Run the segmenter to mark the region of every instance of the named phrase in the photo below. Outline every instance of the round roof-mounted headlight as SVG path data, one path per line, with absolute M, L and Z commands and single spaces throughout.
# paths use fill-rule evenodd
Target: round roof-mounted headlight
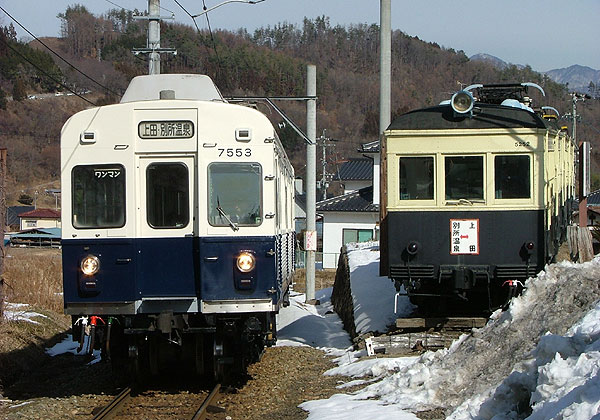
M 464 90 L 457 92 L 452 96 L 451 101 L 451 106 L 455 113 L 464 114 L 468 113 L 472 110 L 474 103 L 474 99 L 470 92 Z
M 247 273 L 251 271 L 255 268 L 255 256 L 248 252 L 242 252 L 237 258 L 236 264 L 238 269 L 243 273 Z
M 89 276 L 96 274 L 99 270 L 100 264 L 99 260 L 96 256 L 92 255 L 87 255 L 81 262 L 80 266 L 82 271 L 84 275 Z

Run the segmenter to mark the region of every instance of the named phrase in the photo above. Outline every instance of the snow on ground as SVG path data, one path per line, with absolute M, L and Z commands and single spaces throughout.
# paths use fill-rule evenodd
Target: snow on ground
M 31 311 L 27 309 L 30 305 L 26 304 L 12 303 L 6 302 L 4 306 L 4 317 L 6 320 L 15 322 L 22 321 L 37 324 L 39 322 L 32 318 L 38 317 L 47 318 L 46 316 L 37 312 Z
M 559 263 L 549 266 L 537 278 L 528 280 L 525 293 L 513 301 L 508 311 L 495 313 L 488 325 L 460 338 L 449 349 L 426 353 L 418 357 L 361 359 L 365 351 L 344 350 L 340 320 L 326 312 L 331 310 L 330 291 L 320 291 L 324 308 L 303 306 L 304 295 L 294 296 L 292 306 L 281 311 L 279 318 L 286 321 L 278 334 L 282 343 L 300 343 L 322 348 L 331 347 L 334 342 L 328 334 L 332 332 L 342 345 L 327 351 L 337 356 L 338 366 L 325 374 L 349 376 L 348 385 L 366 385 L 363 389 L 350 394 L 338 394 L 326 400 L 304 402 L 300 407 L 309 412 L 309 419 L 332 420 L 359 417 L 374 419 L 414 419 L 417 411 L 443 408 L 451 419 L 583 419 L 600 418 L 600 258 L 584 264 Z M 361 323 L 361 332 L 381 330 L 393 320 L 393 295 L 395 291 L 389 280 L 378 276 L 378 253 L 374 244 L 355 246 L 349 253 L 356 323 Z M 399 313 L 409 313 L 412 308 L 405 299 L 399 299 Z M 304 326 L 303 315 L 322 318 Z M 346 385 L 340 385 L 340 393 Z M 325 325 L 329 320 L 335 324 Z
M 290 306 L 281 310 L 277 317 L 278 329 L 278 345 L 307 345 L 322 349 L 336 358 L 337 367 L 328 371 L 326 375 L 347 375 L 348 383 L 339 386 L 340 393 L 328 399 L 304 402 L 300 407 L 309 412 L 309 420 L 334 420 L 352 418 L 415 420 L 417 411 L 444 408 L 450 420 L 545 419 L 600 419 L 600 256 L 593 261 L 583 264 L 560 263 L 549 266 L 537 278 L 528 280 L 524 294 L 513 301 L 506 312 L 496 312 L 486 326 L 458 339 L 449 349 L 425 353 L 417 357 L 364 359 L 365 351 L 352 351 L 351 342 L 330 302 L 331 288 L 315 292 L 320 306 L 304 304 L 305 294 L 291 295 Z M 389 280 L 378 276 L 378 251 L 375 243 L 353 247 L 349 252 L 352 290 L 358 332 L 383 331 L 394 319 L 394 288 Z M 68 340 L 47 351 L 51 354 L 75 350 Z M 406 315 L 414 308 L 401 296 L 398 300 L 398 313 Z M 342 393 L 346 386 L 364 385 L 364 389 L 348 394 Z M 22 307 L 7 307 L 9 316 L 16 310 L 27 313 Z
M 397 317 L 408 316 L 415 308 L 409 302 L 406 296 L 398 296 L 397 308 L 398 312 L 394 314 L 394 300 L 396 292 L 393 282 L 388 278 L 379 276 L 379 249 L 378 242 L 367 242 L 348 245 L 348 257 L 351 276 L 351 288 L 353 297 L 356 332 L 360 334 L 371 332 L 386 332 L 389 325 L 394 324 Z

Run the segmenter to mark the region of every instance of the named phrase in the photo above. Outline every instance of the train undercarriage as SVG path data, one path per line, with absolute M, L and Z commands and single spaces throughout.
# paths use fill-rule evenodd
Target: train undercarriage
M 174 314 L 169 311 L 154 315 L 90 317 L 73 317 L 73 337 L 80 342 L 79 351 L 85 351 L 91 356 L 94 350 L 99 350 L 103 360 L 110 362 L 116 372 L 128 372 L 134 375 L 137 381 L 169 372 L 178 372 L 211 378 L 217 381 L 223 380 L 227 375 L 244 373 L 248 365 L 259 360 L 265 348 L 274 344 L 276 340 L 275 313 L 222 314 Z

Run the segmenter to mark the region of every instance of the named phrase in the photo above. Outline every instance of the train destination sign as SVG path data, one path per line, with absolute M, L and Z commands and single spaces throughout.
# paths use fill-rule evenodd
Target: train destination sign
M 450 219 L 450 255 L 462 255 L 466 254 L 471 255 L 479 255 L 479 219 Z
M 143 121 L 138 124 L 138 134 L 140 138 L 145 139 L 185 139 L 193 137 L 194 133 L 194 125 L 192 121 L 187 121 Z

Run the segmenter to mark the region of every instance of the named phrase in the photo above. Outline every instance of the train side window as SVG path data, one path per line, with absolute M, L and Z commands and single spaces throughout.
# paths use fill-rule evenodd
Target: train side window
M 400 157 L 399 163 L 400 169 L 400 200 L 432 200 L 434 197 L 434 161 L 433 157 Z
M 459 200 L 463 199 L 470 200 L 484 200 L 484 191 L 483 187 L 484 183 L 483 177 L 484 171 L 483 164 L 483 156 L 447 156 L 445 159 L 445 196 L 446 200 Z
M 125 170 L 123 165 L 89 165 L 75 166 L 72 171 L 72 224 L 76 229 L 97 228 L 119 228 L 125 226 Z
M 188 168 L 182 163 L 164 163 L 153 163 L 148 166 L 146 170 L 146 193 L 147 221 L 150 226 L 154 228 L 182 228 L 188 225 L 189 221 L 189 185 Z
M 495 199 L 508 199 L 531 198 L 530 177 L 530 157 L 526 155 L 499 155 L 494 157 L 495 175 Z
M 262 205 L 261 201 L 262 193 L 262 169 L 259 163 L 219 163 L 211 163 L 208 168 L 208 213 L 209 223 L 213 226 L 259 226 L 262 222 Z

